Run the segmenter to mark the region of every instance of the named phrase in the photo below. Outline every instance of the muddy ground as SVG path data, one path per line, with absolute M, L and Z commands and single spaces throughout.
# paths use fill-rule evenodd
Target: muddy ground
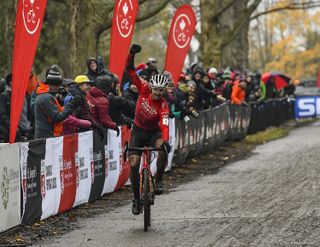
M 130 187 L 125 187 L 119 191 L 104 196 L 100 199 L 92 203 L 83 205 L 64 213 L 34 224 L 26 226 L 19 226 L 0 235 L 0 246 L 25 246 L 34 245 L 52 240 L 58 239 L 62 236 L 81 227 L 81 223 L 92 218 L 106 215 L 113 212 L 118 208 L 130 204 L 132 195 Z M 252 153 L 258 142 L 253 142 L 243 141 L 241 142 L 228 142 L 221 147 L 207 154 L 188 160 L 185 165 L 176 168 L 166 174 L 165 179 L 166 189 L 165 193 L 173 192 L 180 185 L 185 184 L 198 179 L 206 175 L 215 174 L 219 171 L 219 168 L 223 167 L 227 164 L 248 158 Z M 290 127 L 285 126 L 286 130 Z M 45 244 L 41 246 L 47 246 Z

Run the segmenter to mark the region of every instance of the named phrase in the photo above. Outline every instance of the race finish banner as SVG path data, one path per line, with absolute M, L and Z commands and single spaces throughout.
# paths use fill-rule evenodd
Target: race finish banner
M 196 16 L 191 6 L 189 5 L 182 5 L 176 12 L 171 24 L 167 45 L 167 49 L 165 63 L 165 70 L 171 72 L 173 82 L 177 85 L 179 77 L 183 67 L 186 56 L 189 50 L 191 40 L 196 28 Z
M 134 30 L 134 27 L 138 10 L 138 0 L 117 0 L 115 4 L 114 9 L 112 24 L 112 30 L 111 32 L 109 68 L 110 71 L 115 74 L 119 77 L 119 81 L 121 82 L 130 45 Z
M 14 39 L 14 41 L 12 71 L 12 88 L 11 103 L 10 126 L 10 143 L 14 142 L 16 137 L 16 133 L 26 92 L 28 80 L 33 63 L 38 42 L 40 34 L 47 1 L 45 0 L 18 0 L 18 4 L 17 8 Z

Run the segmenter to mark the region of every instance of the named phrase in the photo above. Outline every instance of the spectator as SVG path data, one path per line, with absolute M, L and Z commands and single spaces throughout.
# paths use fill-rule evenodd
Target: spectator
M 28 137 L 31 125 L 32 115 L 30 111 L 30 95 L 26 92 L 23 103 L 19 122 L 16 137 L 16 141 L 24 141 L 29 138 Z M 8 110 L 9 109 L 8 113 L 10 118 L 11 98 L 11 97 L 12 73 L 6 76 L 6 94 L 8 98 L 9 106 Z
M 90 84 L 92 81 L 85 75 L 79 75 L 75 77 L 74 82 L 74 83 L 69 86 L 68 89 L 69 93 L 72 97 L 79 96 L 80 98 L 78 107 L 76 108 L 75 115 L 77 118 L 92 121 L 92 116 L 91 118 L 89 106 L 87 102 L 86 95 L 89 92 L 90 88 Z
M 126 99 L 128 102 L 130 110 L 129 109 L 130 114 L 130 118 L 133 120 L 134 119 L 134 115 L 136 103 L 138 98 L 138 90 L 136 86 L 132 83 L 130 83 L 130 86 L 123 92 L 122 97 Z
M 272 75 L 266 83 L 266 99 L 270 99 L 278 97 L 278 95 L 275 85 L 275 79 Z
M 211 80 L 212 80 L 215 84 L 217 80 L 217 76 L 218 72 L 216 68 L 213 67 L 208 70 L 208 75 Z
M 227 70 L 226 70 L 223 75 L 224 83 L 222 87 L 222 96 L 227 100 L 231 100 L 232 89 L 233 87 L 233 83 L 231 79 L 231 72 Z
M 247 103 L 245 101 L 246 91 L 247 85 L 245 80 L 245 76 L 241 76 L 239 80 L 240 81 L 239 84 L 235 85 L 232 91 L 231 100 L 232 103 L 235 104 L 239 105 L 244 104 L 242 105 L 247 105 Z
M 212 83 L 211 82 L 209 76 L 205 74 L 206 75 L 203 75 L 202 79 L 199 83 L 199 89 L 201 96 L 202 109 L 207 109 L 212 106 L 216 106 L 218 104 L 217 99 L 217 92 L 216 94 L 214 87 L 216 86 Z
M 74 81 L 73 80 L 69 78 L 66 78 L 62 80 L 62 86 L 67 93 L 67 95 L 64 100 L 64 105 L 66 105 L 72 98 L 73 97 L 70 91 L 70 89 L 74 83 Z
M 193 81 L 188 81 L 187 86 L 188 86 L 188 90 L 186 104 L 187 110 L 190 110 L 188 111 L 193 112 L 193 116 L 197 117 L 198 113 L 201 109 L 201 103 L 196 93 L 197 87 L 196 83 Z
M 100 125 L 106 128 L 114 129 L 117 133 L 117 137 L 119 135 L 120 131 L 115 122 L 113 122 L 109 115 L 109 102 L 108 97 L 107 97 L 111 90 L 111 86 L 109 81 L 107 80 L 105 76 L 101 76 L 97 81 L 87 94 L 86 97 L 91 107 L 90 110 L 92 116 L 95 122 L 96 122 Z
M 165 98 L 168 103 L 169 109 L 169 117 L 172 118 L 179 118 L 179 119 L 183 118 L 186 114 L 186 109 L 183 107 L 182 102 L 181 94 L 180 94 L 178 89 L 176 89 L 172 80 L 172 77 L 170 72 L 166 71 L 164 71 L 163 75 L 167 76 L 168 80 L 168 86 L 167 86 Z
M 257 72 L 254 74 L 253 81 L 253 85 L 254 83 L 255 87 L 259 87 L 260 91 L 260 95 L 255 94 L 256 98 L 258 101 L 265 100 L 266 96 L 266 87 L 264 83 L 261 79 L 261 74 Z
M 111 75 L 111 73 L 105 69 L 105 67 L 104 62 L 102 57 L 98 57 L 98 59 L 92 57 L 87 60 L 87 68 L 88 70 L 86 74 L 89 79 L 90 79 L 91 83 L 94 83 L 97 77 L 103 75 Z
M 59 70 L 57 65 L 53 65 L 46 73 L 46 79 L 44 83 L 40 83 L 40 85 L 37 90 L 37 94 L 35 105 L 35 138 L 47 138 L 61 135 L 63 131 L 63 122 L 73 111 L 78 106 L 80 97 L 74 97 L 63 109 L 55 96 L 58 90 L 62 83 L 62 78 Z

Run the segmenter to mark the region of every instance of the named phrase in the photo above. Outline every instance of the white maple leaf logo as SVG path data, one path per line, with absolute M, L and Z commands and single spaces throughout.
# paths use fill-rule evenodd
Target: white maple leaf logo
M 124 3 L 122 10 L 123 8 L 123 12 L 125 16 L 126 16 L 126 15 L 128 12 L 128 6 L 126 1 L 125 4 Z
M 186 26 L 186 24 L 184 20 L 182 19 L 179 25 L 179 27 L 181 28 L 182 32 Z

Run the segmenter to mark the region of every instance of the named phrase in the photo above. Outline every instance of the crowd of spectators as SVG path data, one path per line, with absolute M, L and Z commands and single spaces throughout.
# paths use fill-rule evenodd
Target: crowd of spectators
M 51 66 L 46 72 L 45 78 L 42 82 L 30 71 L 28 86 L 21 114 L 16 141 L 24 141 L 32 139 L 45 138 L 95 129 L 103 138 L 105 129 L 115 130 L 119 135 L 119 125 L 126 125 L 130 128 L 133 122 L 135 107 L 138 96 L 138 91 L 135 85 L 131 83 L 128 75 L 124 72 L 121 84 L 117 76 L 106 69 L 102 57 L 87 59 L 87 72 L 77 76 L 73 79 L 69 78 L 63 78 L 60 68 L 56 65 Z M 261 74 L 257 72 L 241 71 L 231 68 L 227 68 L 223 70 L 218 70 L 214 67 L 206 69 L 194 63 L 185 73 L 181 73 L 178 82 L 173 83 L 170 72 L 162 72 L 169 78 L 169 83 L 165 97 L 169 104 L 171 118 L 186 119 L 192 117 L 197 118 L 200 112 L 226 102 L 246 106 L 251 102 L 259 102 L 273 98 L 282 97 L 286 94 L 294 94 L 292 88 L 276 90 L 274 77 L 264 84 L 261 80 Z M 9 137 L 10 117 L 11 82 L 13 76 L 9 75 L 0 80 L 0 142 L 8 142 Z M 150 57 L 147 62 L 137 66 L 136 70 L 141 79 L 148 81 L 152 75 L 159 73 L 156 59 Z

